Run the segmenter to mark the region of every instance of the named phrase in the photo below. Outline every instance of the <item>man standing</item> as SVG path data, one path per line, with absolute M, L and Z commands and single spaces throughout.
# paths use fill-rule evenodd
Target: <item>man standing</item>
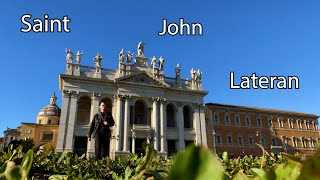
M 102 157 L 105 157 L 109 155 L 109 151 L 111 132 L 110 127 L 115 125 L 114 124 L 114 120 L 111 113 L 106 111 L 106 103 L 101 101 L 99 104 L 99 113 L 95 114 L 95 115 L 91 123 L 91 124 L 88 135 L 88 140 L 91 141 L 91 137 L 95 139 L 95 155 L 97 159 L 102 159 Z

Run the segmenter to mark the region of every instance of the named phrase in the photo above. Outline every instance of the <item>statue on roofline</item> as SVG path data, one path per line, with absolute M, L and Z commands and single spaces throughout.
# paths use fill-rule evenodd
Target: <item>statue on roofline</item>
M 159 59 L 159 63 L 158 61 L 159 66 L 159 70 L 162 71 L 163 71 L 163 70 L 165 59 L 161 56 Z
M 124 49 L 122 49 L 119 54 L 119 62 L 121 63 L 125 62 L 124 61 L 125 56 Z
M 132 59 L 133 55 L 134 54 L 130 53 L 130 51 L 129 51 L 126 57 L 126 64 L 131 64 Z
M 180 74 L 181 68 L 179 62 L 176 66 L 175 70 L 176 76 L 176 78 L 180 78 Z
M 200 82 L 202 81 L 202 73 L 198 68 L 197 75 L 197 81 Z
M 137 48 L 138 54 L 138 56 L 144 56 L 144 46 L 143 42 L 140 41 Z
M 66 57 L 67 63 L 72 63 L 73 59 L 73 54 L 70 49 L 67 49 L 66 47 L 65 52 L 67 53 Z
M 95 56 L 94 61 L 95 64 L 97 68 L 101 68 L 102 57 L 98 51 L 98 54 Z
M 83 53 L 82 51 L 81 54 L 79 50 L 76 55 L 76 64 L 80 64 Z
M 190 72 L 191 73 L 191 77 L 192 81 L 195 81 L 197 77 L 197 72 L 192 68 Z
M 156 67 L 156 57 L 154 55 L 151 59 L 151 64 L 153 69 L 157 68 Z

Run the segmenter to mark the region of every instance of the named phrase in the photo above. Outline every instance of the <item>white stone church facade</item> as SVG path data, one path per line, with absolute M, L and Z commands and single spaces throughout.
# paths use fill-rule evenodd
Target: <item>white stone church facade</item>
M 161 56 L 158 60 L 155 57 L 151 58 L 151 62 L 149 66 L 148 59 L 144 53 L 144 48 L 143 43 L 139 42 L 137 50 L 137 56 L 133 58 L 132 54 L 129 51 L 126 55 L 123 50 L 119 54 L 119 59 L 114 62 L 119 64 L 118 69 L 114 70 L 104 68 L 101 66 L 102 60 L 102 56 L 98 53 L 94 60 L 94 66 L 86 66 L 81 64 L 81 59 L 82 53 L 78 52 L 75 56 L 75 63 L 71 50 L 66 50 L 67 56 L 66 70 L 65 74 L 60 74 L 59 79 L 59 85 L 62 92 L 62 105 L 59 128 L 57 146 L 57 151 L 65 151 L 79 153 L 86 153 L 91 157 L 94 153 L 94 140 L 87 141 L 88 130 L 94 114 L 98 112 L 99 101 L 103 100 L 107 103 L 109 107 L 108 111 L 112 112 L 115 121 L 115 125 L 112 130 L 112 135 L 110 143 L 110 156 L 125 155 L 142 152 L 142 142 L 146 141 L 154 146 L 159 155 L 165 156 L 172 153 L 185 149 L 187 144 L 192 143 L 198 145 L 207 146 L 207 140 L 204 107 L 204 97 L 208 92 L 203 91 L 201 79 L 202 73 L 199 71 L 191 70 L 191 80 L 184 79 L 180 78 L 180 68 L 178 64 L 175 69 L 176 77 L 167 77 L 164 73 L 164 60 Z

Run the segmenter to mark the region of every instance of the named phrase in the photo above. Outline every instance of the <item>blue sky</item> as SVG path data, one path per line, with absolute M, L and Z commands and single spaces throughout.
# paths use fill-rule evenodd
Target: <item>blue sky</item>
M 0 54 L 2 67 L 0 73 L 1 82 L 0 95 L 0 131 L 19 126 L 21 122 L 35 122 L 38 111 L 49 103 L 49 98 L 53 92 L 57 92 L 59 106 L 61 107 L 61 92 L 58 86 L 58 75 L 65 72 L 65 48 L 70 48 L 74 53 L 79 50 L 84 52 L 82 64 L 93 66 L 93 58 L 99 51 L 103 57 L 102 67 L 116 69 L 119 50 L 123 49 L 136 53 L 137 43 L 141 40 L 145 42 L 145 55 L 149 58 L 153 56 L 165 58 L 165 75 L 174 77 L 174 68 L 177 63 L 182 65 L 181 77 L 190 79 L 190 69 L 195 68 L 203 71 L 203 85 L 205 90 L 209 92 L 205 99 L 205 103 L 212 102 L 268 108 L 310 113 L 320 115 L 319 96 L 320 85 L 318 77 L 320 62 L 320 5 L 320 1 L 272 0 L 257 0 L 195 1 L 131 1 L 109 2 L 100 0 L 92 1 L 31 1 L 5 0 L 0 2 Z M 300 80 L 300 89 L 284 90 L 254 90 L 230 90 L 230 71 L 235 72 L 235 77 L 239 83 L 240 76 L 249 76 L 253 73 L 269 76 L 273 75 L 298 76 Z M 25 14 L 31 14 L 33 18 L 43 18 L 46 13 L 51 18 L 61 18 L 66 15 L 71 19 L 69 26 L 71 33 L 22 33 L 19 29 L 25 27 L 21 22 L 21 17 Z M 162 31 L 162 21 L 165 17 L 170 22 L 179 22 L 179 18 L 184 18 L 185 22 L 200 22 L 203 27 L 203 36 L 158 36 L 158 32 Z

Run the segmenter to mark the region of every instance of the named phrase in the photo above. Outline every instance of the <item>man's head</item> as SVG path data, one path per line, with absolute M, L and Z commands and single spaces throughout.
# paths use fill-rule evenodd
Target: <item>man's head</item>
M 105 102 L 101 101 L 99 104 L 99 109 L 101 113 L 107 112 L 106 111 L 106 106 Z

